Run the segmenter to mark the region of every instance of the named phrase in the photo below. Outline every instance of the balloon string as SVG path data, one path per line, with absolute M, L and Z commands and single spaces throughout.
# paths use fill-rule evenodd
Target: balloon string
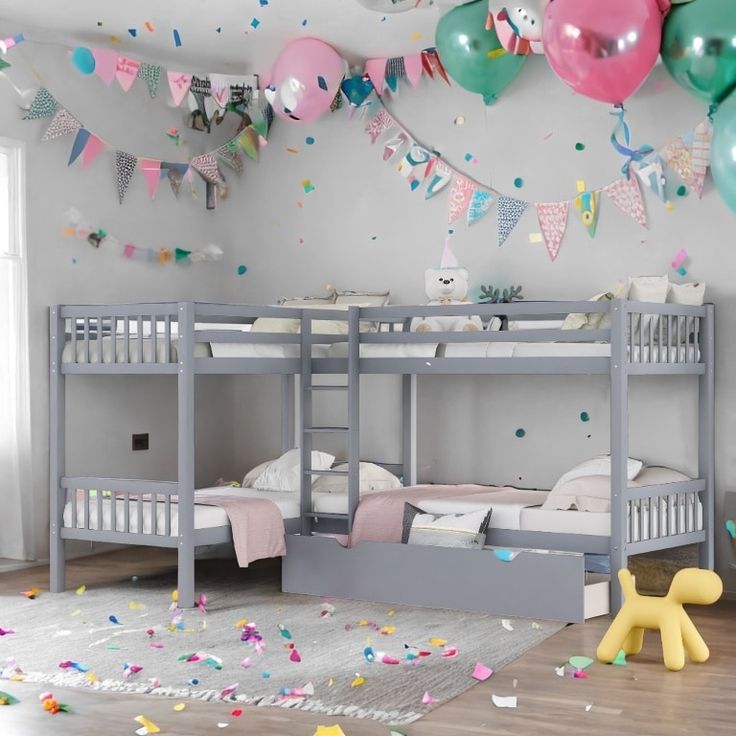
M 611 144 L 618 153 L 627 158 L 627 160 L 622 167 L 622 173 L 629 179 L 631 174 L 631 165 L 635 162 L 642 161 L 645 157 L 654 152 L 654 148 L 649 145 L 645 145 L 637 149 L 631 149 L 631 134 L 629 126 L 625 118 L 625 110 L 622 104 L 617 104 L 614 111 L 610 114 L 618 119 L 615 127 L 610 137 Z M 620 134 L 623 134 L 623 143 L 618 140 Z

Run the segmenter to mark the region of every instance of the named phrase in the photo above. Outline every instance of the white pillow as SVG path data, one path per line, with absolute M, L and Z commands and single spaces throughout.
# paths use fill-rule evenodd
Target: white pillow
M 247 473 L 244 477 L 242 484 L 242 488 L 253 488 L 253 485 L 258 478 L 266 469 L 270 464 L 274 462 L 273 460 L 269 460 L 258 465 Z
M 629 277 L 628 299 L 632 301 L 662 304 L 666 303 L 670 285 L 668 275 L 658 277 L 653 276 L 645 277 Z M 642 332 L 648 342 L 650 323 L 653 337 L 657 334 L 659 323 L 659 315 L 635 314 L 633 320 L 634 341 L 638 341 Z
M 315 334 L 340 335 L 348 335 L 348 323 L 346 314 L 346 319 L 326 320 L 312 320 L 312 332 Z M 365 307 L 372 306 L 367 303 L 354 303 L 352 304 L 308 305 L 301 307 L 304 309 L 311 309 L 343 312 L 347 312 L 350 306 Z M 361 331 L 375 331 L 375 325 L 371 322 L 363 322 L 361 325 Z
M 259 490 L 276 491 L 300 491 L 300 475 L 301 469 L 300 465 L 301 449 L 297 448 L 289 451 L 268 465 L 261 474 L 254 482 L 252 487 Z M 311 470 L 326 470 L 330 468 L 335 459 L 335 455 L 313 450 L 311 460 Z
M 392 490 L 403 487 L 400 479 L 382 467 L 372 463 L 360 462 L 359 467 L 359 489 L 361 493 L 368 492 L 376 492 Z M 348 481 L 346 476 L 321 476 L 313 485 L 313 491 L 323 493 L 347 493 L 347 487 Z M 332 469 L 339 471 L 348 471 L 348 464 L 339 464 Z
M 706 284 L 702 282 L 698 283 L 690 283 L 680 284 L 670 283 L 666 302 L 675 304 L 694 306 L 702 306 L 704 302 L 705 296 Z
M 486 331 L 501 331 L 503 324 L 503 320 L 497 316 L 493 316 L 486 327 Z
M 299 332 L 301 321 L 297 318 L 284 318 L 262 317 L 256 319 L 251 328 L 251 332 L 258 333 L 280 333 L 295 334 Z
M 580 477 L 597 475 L 610 477 L 611 473 L 611 459 L 609 455 L 603 455 L 583 462 L 573 468 L 561 476 L 553 488 L 552 492 L 556 491 L 562 485 L 570 481 Z M 627 465 L 627 478 L 630 480 L 634 479 L 643 467 L 643 463 L 639 460 L 628 458 Z
M 689 481 L 693 479 L 680 472 L 667 467 L 650 466 L 645 468 L 636 476 L 635 481 L 637 485 L 642 486 L 672 483 L 672 482 Z
M 390 291 L 380 292 L 367 292 L 348 290 L 338 291 L 336 293 L 335 304 L 378 307 L 385 306 L 389 303 Z

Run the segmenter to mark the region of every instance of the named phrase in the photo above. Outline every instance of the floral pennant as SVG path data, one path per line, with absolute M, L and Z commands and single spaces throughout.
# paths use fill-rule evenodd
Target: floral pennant
M 25 114 L 23 119 L 28 120 L 32 120 L 50 117 L 54 116 L 57 106 L 57 102 L 47 89 L 41 87 L 37 92 L 29 108 Z
M 647 187 L 654 192 L 659 199 L 666 204 L 668 204 L 666 192 L 666 178 L 664 174 L 662 158 L 658 155 L 653 155 L 646 160 L 640 167 L 636 169 L 636 174 Z
M 138 75 L 141 64 L 136 60 L 121 55 L 117 60 L 115 76 L 120 86 L 125 92 L 129 91 Z
M 472 225 L 480 220 L 488 213 L 493 202 L 493 195 L 488 191 L 480 189 L 475 189 L 468 209 L 467 216 L 468 225 Z
M 162 70 L 160 66 L 144 62 L 142 62 L 138 71 L 137 76 L 145 81 L 148 87 L 151 99 L 156 97 L 159 85 Z
M 586 228 L 591 239 L 595 237 L 599 215 L 599 201 L 600 195 L 598 191 L 586 191 L 585 181 L 579 180 L 577 183 L 578 194 L 574 201 L 575 208 L 579 211 L 581 221 Z M 567 218 L 567 211 L 564 216 Z
M 372 144 L 375 144 L 379 137 L 390 128 L 395 126 L 394 120 L 392 118 L 385 109 L 381 109 L 368 123 L 365 128 L 365 132 L 370 135 Z
M 205 153 L 195 157 L 191 161 L 191 167 L 200 174 L 205 181 L 214 184 L 223 185 L 225 181 L 220 171 L 215 157 L 213 153 Z
M 174 71 L 167 71 L 167 77 L 169 86 L 175 106 L 179 106 L 187 94 L 190 88 L 192 80 L 192 75 Z
M 664 163 L 677 173 L 678 175 L 689 187 L 694 188 L 695 184 L 693 166 L 693 159 L 691 149 L 687 146 L 682 138 L 678 137 L 666 145 L 660 152 Z
M 453 177 L 451 191 L 449 201 L 448 224 L 452 224 L 466 214 L 475 190 L 475 186 L 471 180 L 459 174 L 455 173 Z
M 153 159 L 141 158 L 139 162 L 140 169 L 146 182 L 151 199 L 155 199 L 161 176 L 161 161 Z
M 401 147 L 409 142 L 409 138 L 405 132 L 401 131 L 398 134 L 386 142 L 384 146 L 383 161 L 388 161 L 393 158 Z
M 523 201 L 500 195 L 498 201 L 498 218 L 497 241 L 499 247 L 503 245 L 522 217 L 528 206 L 528 202 Z
M 117 150 L 115 157 L 115 163 L 117 186 L 120 205 L 122 204 L 137 164 L 138 159 L 133 155 Z
M 54 139 L 77 132 L 82 126 L 80 122 L 70 113 L 65 109 L 61 107 L 54 117 L 49 127 L 44 134 L 41 140 L 46 141 Z
M 704 187 L 705 176 L 710 165 L 711 157 L 712 122 L 707 118 L 695 128 L 692 149 L 693 190 L 697 195 L 699 199 L 702 199 Z
M 540 227 L 550 259 L 554 262 L 558 255 L 565 233 L 567 225 L 569 206 L 569 202 L 556 202 L 552 203 L 537 203 L 536 206 L 537 215 Z
M 446 163 L 441 158 L 434 158 L 435 162 L 430 174 L 426 174 L 429 180 L 425 193 L 425 199 L 429 199 L 435 195 L 449 184 L 452 179 L 452 171 Z
M 618 207 L 620 210 L 629 215 L 639 224 L 643 227 L 647 229 L 647 220 L 645 208 L 638 180 L 635 176 L 630 178 L 622 178 L 606 186 L 603 190 L 608 196 L 614 205 Z

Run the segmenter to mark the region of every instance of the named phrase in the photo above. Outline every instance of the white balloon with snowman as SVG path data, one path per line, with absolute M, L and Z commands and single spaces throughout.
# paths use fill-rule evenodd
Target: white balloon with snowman
M 542 34 L 545 10 L 551 0 L 524 0 L 519 4 L 510 4 L 496 0 L 489 0 L 489 12 L 486 28 L 495 30 L 501 44 L 507 52 L 518 55 L 543 54 Z

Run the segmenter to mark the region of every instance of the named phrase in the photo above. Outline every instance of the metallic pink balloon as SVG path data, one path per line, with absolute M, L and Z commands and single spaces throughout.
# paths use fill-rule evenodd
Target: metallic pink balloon
M 312 122 L 328 111 L 339 89 L 346 70 L 345 62 L 331 46 L 317 39 L 311 38 L 304 38 L 292 42 L 284 49 L 274 65 L 271 75 L 271 83 L 264 93 L 278 115 L 285 119 L 303 122 Z
M 544 22 L 543 43 L 547 58 L 557 76 L 579 93 L 600 101 L 615 104 L 624 102 L 641 86 L 656 62 L 661 42 L 663 18 L 659 0 L 552 0 L 546 9 Z

